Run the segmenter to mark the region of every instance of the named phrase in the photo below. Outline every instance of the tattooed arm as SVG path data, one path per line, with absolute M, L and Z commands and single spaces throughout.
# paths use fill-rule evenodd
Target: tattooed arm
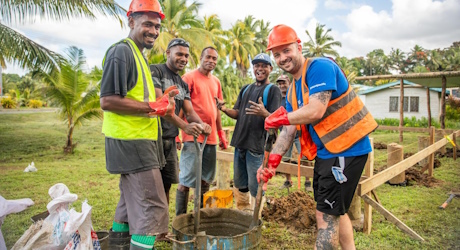
M 331 91 L 325 91 L 319 92 L 314 94 L 309 97 L 309 103 L 301 108 L 295 111 L 288 114 L 288 117 L 290 124 L 310 124 L 322 118 L 327 108 L 329 102 L 331 98 Z
M 279 134 L 275 144 L 274 145 L 272 150 L 271 153 L 276 154 L 284 155 L 290 147 L 291 146 L 293 142 L 297 131 L 296 126 L 288 125 L 287 126 L 283 126 L 281 133 Z

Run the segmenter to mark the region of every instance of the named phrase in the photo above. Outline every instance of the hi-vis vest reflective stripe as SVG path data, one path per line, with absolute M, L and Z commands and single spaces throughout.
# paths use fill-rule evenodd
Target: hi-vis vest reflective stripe
M 336 154 L 343 152 L 351 147 L 360 140 L 375 130 L 378 125 L 359 97 L 355 93 L 349 84 L 347 91 L 335 99 L 329 101 L 328 106 L 325 113 L 321 119 L 311 124 L 321 141 L 329 152 Z M 306 81 L 306 73 L 311 64 L 315 59 L 308 59 L 304 65 L 302 75 L 302 89 L 304 105 L 308 103 L 309 90 Z M 298 109 L 296 91 L 294 82 L 289 89 L 288 100 L 291 104 L 294 110 Z M 312 147 L 313 142 L 305 126 L 302 126 L 302 132 L 301 141 L 304 141 L 303 145 Z M 316 145 L 313 149 L 302 149 L 302 153 L 310 160 L 313 155 L 316 155 Z
M 106 137 L 117 139 L 126 140 L 146 139 L 151 140 L 158 140 L 158 126 L 159 122 L 157 117 L 153 118 L 140 116 L 126 115 L 105 111 L 104 114 L 104 118 L 102 130 Z M 132 89 L 128 91 L 125 97 L 142 102 L 147 102 L 156 100 L 153 82 L 151 76 L 150 70 L 142 54 L 134 42 L 131 39 L 127 38 L 119 42 L 123 42 L 129 45 L 134 56 L 137 71 L 138 75 L 136 84 Z M 105 58 L 104 56 L 103 65 L 105 62 Z

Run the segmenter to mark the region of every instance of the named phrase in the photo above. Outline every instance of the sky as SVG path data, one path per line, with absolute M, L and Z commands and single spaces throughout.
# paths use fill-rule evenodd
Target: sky
M 294 28 L 302 42 L 309 40 L 305 30 L 313 34 L 317 23 L 324 24 L 326 28 L 331 29 L 330 34 L 338 41 L 342 42 L 342 47 L 336 48 L 340 55 L 350 58 L 363 56 L 375 49 L 382 49 L 388 54 L 392 48 L 398 48 L 405 52 L 409 52 L 415 45 L 419 45 L 426 49 L 445 48 L 460 40 L 460 0 L 454 0 L 348 0 L 233 0 L 197 0 L 201 5 L 198 15 L 201 19 L 206 15 L 217 14 L 221 20 L 224 29 L 229 29 L 238 19 L 242 20 L 248 15 L 270 22 L 270 27 L 280 24 L 285 24 Z M 108 47 L 128 35 L 129 31 L 127 27 L 121 28 L 119 23 L 113 18 L 101 16 L 95 20 L 85 19 L 74 19 L 63 22 L 59 22 L 36 19 L 33 23 L 19 24 L 6 24 L 38 43 L 58 53 L 65 54 L 65 50 L 72 45 L 83 49 L 87 59 L 87 70 L 95 66 L 100 67 L 104 55 Z M 22 75 L 26 72 L 14 65 L 9 64 L 7 69 L 2 73 L 16 73 Z M 116 0 L 123 8 L 128 9 L 130 0 Z

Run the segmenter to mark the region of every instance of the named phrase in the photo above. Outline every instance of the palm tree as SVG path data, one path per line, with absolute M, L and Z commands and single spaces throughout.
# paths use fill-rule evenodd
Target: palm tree
M 391 68 L 395 69 L 399 71 L 399 73 L 403 73 L 407 72 L 405 68 L 406 54 L 403 52 L 398 48 L 396 49 L 392 48 L 390 52 L 390 57 L 389 57 L 392 63 Z
M 226 52 L 227 44 L 227 38 L 229 31 L 226 31 L 222 30 L 221 21 L 217 15 L 215 14 L 214 14 L 210 16 L 204 16 L 203 25 L 203 29 L 204 29 L 211 33 L 213 42 L 215 47 L 217 50 L 220 57 L 226 57 L 227 51 Z
M 333 47 L 337 46 L 340 47 L 343 45 L 338 41 L 334 41 L 334 38 L 328 34 L 331 30 L 331 29 L 324 30 L 325 25 L 317 23 L 315 31 L 315 35 L 314 39 L 306 29 L 306 32 L 310 40 L 303 43 L 303 55 L 309 57 L 325 56 L 329 56 L 338 57 L 339 55 L 337 51 Z
M 74 146 L 72 137 L 75 128 L 81 125 L 85 121 L 95 117 L 102 119 L 103 113 L 100 108 L 99 99 L 99 86 L 97 82 L 91 81 L 83 71 L 85 67 L 86 61 L 83 50 L 73 46 L 68 48 L 67 53 L 67 57 L 60 61 L 58 66 L 60 70 L 55 69 L 48 73 L 41 69 L 33 72 L 34 77 L 40 77 L 46 85 L 38 91 L 46 94 L 49 100 L 59 107 L 58 113 L 67 124 L 67 139 L 64 148 L 64 152 L 68 153 L 72 153 Z
M 16 0 L 0 0 L 0 13 L 5 23 L 10 24 L 17 22 L 21 23 L 28 22 L 33 22 L 36 15 L 46 19 L 51 19 L 59 21 L 70 19 L 72 17 L 86 17 L 94 19 L 96 12 L 115 17 L 122 26 L 123 22 L 121 15 L 127 12 L 115 2 L 111 0 L 73 0 L 61 1 L 39 0 L 32 1 Z M 50 71 L 59 65 L 60 56 L 56 53 L 33 41 L 23 35 L 0 22 L 0 66 L 6 69 L 6 62 L 16 63 L 23 68 L 33 69 L 38 67 L 44 70 Z
M 257 49 L 254 44 L 254 38 L 255 36 L 253 32 L 249 30 L 246 26 L 242 21 L 239 20 L 231 27 L 228 39 L 229 46 L 228 49 L 229 63 L 235 63 L 239 72 L 241 77 L 245 78 L 247 76 L 247 72 L 250 66 L 250 57 L 254 57 L 257 53 Z
M 437 49 L 429 51 L 425 62 L 425 66 L 432 72 L 437 71 L 442 71 L 444 67 L 443 53 L 440 49 Z
M 154 49 L 148 53 L 147 58 L 151 61 L 151 57 L 158 54 L 162 54 L 166 51 L 169 41 L 179 37 L 184 39 L 190 43 L 190 66 L 195 68 L 198 63 L 201 51 L 204 47 L 213 45 L 211 33 L 204 29 L 199 19 L 197 18 L 198 14 L 198 8 L 202 5 L 196 1 L 187 6 L 187 0 L 169 0 L 167 1 L 162 1 L 165 17 L 162 21 L 162 27 L 161 32 L 154 45 Z
M 268 36 L 271 30 L 269 27 L 270 26 L 270 22 L 265 22 L 264 20 L 260 20 L 258 24 L 257 32 L 255 34 L 255 40 L 254 42 L 259 52 L 265 52 L 266 49 L 268 44 L 267 39 Z

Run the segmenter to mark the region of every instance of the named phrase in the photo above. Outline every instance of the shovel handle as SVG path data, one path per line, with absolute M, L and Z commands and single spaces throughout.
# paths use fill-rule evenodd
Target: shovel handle
M 447 206 L 452 200 L 455 196 L 455 194 L 451 194 L 447 200 L 440 206 L 439 205 L 439 209 L 445 209 Z
M 268 164 L 268 158 L 273 146 L 273 144 L 276 140 L 276 130 L 274 129 L 269 129 L 268 131 L 264 149 L 265 149 L 264 153 L 264 157 L 263 161 L 262 168 L 266 168 Z M 264 181 L 260 180 L 258 187 L 258 189 L 255 201 L 257 202 L 254 206 L 253 220 L 251 224 L 251 228 L 257 226 L 257 225 L 259 218 L 259 212 L 261 208 L 261 205 L 263 193 L 263 189 Z
M 194 216 L 194 232 L 195 236 L 199 231 L 200 219 L 201 195 L 201 188 L 202 166 L 202 156 L 205 145 L 206 147 L 207 135 L 205 135 L 204 140 L 201 147 L 197 141 L 197 137 L 194 137 L 194 142 L 197 152 L 197 157 L 195 161 L 195 169 L 196 183 L 195 187 Z

